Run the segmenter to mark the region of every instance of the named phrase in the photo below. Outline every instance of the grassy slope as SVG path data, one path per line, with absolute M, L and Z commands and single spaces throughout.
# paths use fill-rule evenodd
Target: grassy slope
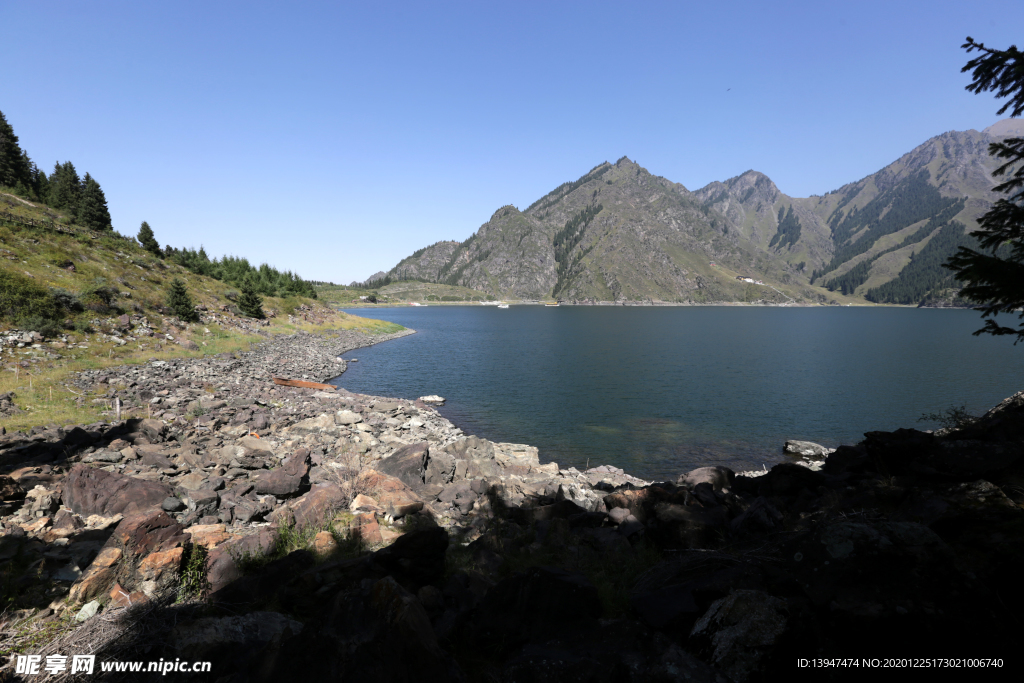
M 131 240 L 112 234 L 101 235 L 82 229 L 77 235 L 24 226 L 0 220 L 0 267 L 31 277 L 38 284 L 80 293 L 102 281 L 123 292 L 117 303 L 120 311 L 97 313 L 88 310 L 77 316 L 78 327 L 91 326 L 91 333 L 67 329 L 61 341 L 49 340 L 38 347 L 4 348 L 0 357 L 0 393 L 16 392 L 15 404 L 26 412 L 2 419 L 2 427 L 17 429 L 36 425 L 95 422 L 107 407 L 105 402 L 93 403 L 95 396 L 80 396 L 64 386 L 69 374 L 83 370 L 176 357 L 197 357 L 229 351 L 244 350 L 267 335 L 292 333 L 299 329 L 317 331 L 360 328 L 374 334 L 401 330 L 400 326 L 338 313 L 322 302 L 297 297 L 264 299 L 264 310 L 271 316 L 257 334 L 240 328 L 247 321 L 220 309 L 230 304 L 228 284 L 194 274 L 152 256 Z M 186 281 L 192 298 L 218 316 L 222 324 L 208 322 L 178 327 L 158 309 L 164 302 L 167 285 L 177 275 Z M 106 338 L 121 312 L 135 316 L 144 315 L 156 332 L 197 343 L 200 350 L 190 351 L 159 336 L 139 338 L 122 346 Z M 0 210 L 25 218 L 42 220 L 48 208 L 30 206 L 0 195 Z M 75 264 L 73 272 L 58 266 L 68 260 Z M 13 324 L 0 321 L 0 331 L 11 329 Z

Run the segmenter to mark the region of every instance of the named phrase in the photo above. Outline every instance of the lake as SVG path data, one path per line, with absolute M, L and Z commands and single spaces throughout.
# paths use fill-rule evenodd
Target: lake
M 780 450 L 787 439 L 811 440 L 831 447 L 858 442 L 865 431 L 936 427 L 917 418 L 956 405 L 978 415 L 1021 388 L 1024 348 L 1014 348 L 1010 337 L 971 336 L 982 324 L 976 311 L 896 308 L 629 307 L 457 306 L 430 306 L 348 310 L 354 314 L 388 320 L 417 330 L 417 334 L 346 354 L 359 360 L 332 383 L 354 392 L 411 399 L 437 393 L 448 400 L 439 411 L 469 435 L 538 446 L 542 461 L 584 467 L 610 463 L 643 478 L 664 479 L 703 465 L 725 465 L 739 470 L 766 467 L 785 459 Z

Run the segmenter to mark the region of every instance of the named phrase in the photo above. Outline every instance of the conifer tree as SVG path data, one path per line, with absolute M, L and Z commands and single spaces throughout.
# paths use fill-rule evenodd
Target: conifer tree
M 137 238 L 143 248 L 158 257 L 163 257 L 158 241 L 155 238 L 154 233 L 147 222 L 143 220 Z
M 1024 322 L 1017 328 L 1000 325 L 989 316 L 1020 311 L 1024 306 L 1024 138 L 1014 137 L 989 144 L 989 154 L 1005 162 L 993 172 L 994 176 L 1010 175 L 1008 179 L 992 189 L 1004 194 L 979 221 L 980 229 L 972 233 L 981 245 L 981 252 L 962 245 L 946 265 L 964 285 L 960 296 L 979 302 L 983 318 L 988 318 L 984 327 L 973 334 L 1014 335 L 1017 342 L 1024 340 Z M 965 88 L 974 93 L 993 91 L 997 96 L 1010 98 L 996 114 L 1003 115 L 1009 108 L 1011 117 L 1019 117 L 1024 111 L 1024 53 L 1013 46 L 1005 50 L 990 49 L 968 37 L 964 47 L 968 53 L 977 50 L 983 54 L 968 62 L 962 71 L 973 71 L 973 82 Z
M 262 319 L 265 315 L 262 309 L 262 300 L 257 291 L 257 284 L 252 273 L 249 273 L 243 280 L 240 287 L 241 291 L 238 301 L 238 306 L 241 313 L 246 317 Z
M 73 218 L 77 219 L 77 213 L 81 189 L 81 182 L 72 162 L 68 161 L 63 164 L 56 162 L 53 174 L 49 177 L 50 191 L 48 196 L 49 204 L 55 208 L 67 211 Z
M 26 186 L 30 183 L 29 168 L 26 162 L 27 156 L 20 147 L 18 138 L 2 112 L 0 112 L 0 185 L 15 188 L 19 182 Z
M 88 228 L 95 230 L 112 230 L 111 219 L 104 194 L 98 182 L 87 173 L 82 183 L 78 207 L 78 218 L 81 224 Z
M 167 297 L 167 304 L 174 314 L 185 322 L 198 322 L 199 318 L 195 310 L 193 301 L 188 293 L 186 283 L 179 277 L 175 277 L 171 282 Z

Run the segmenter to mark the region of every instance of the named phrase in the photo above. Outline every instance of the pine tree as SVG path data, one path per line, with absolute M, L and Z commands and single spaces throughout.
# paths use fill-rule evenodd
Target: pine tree
M 68 161 L 63 164 L 56 162 L 53 174 L 49 178 L 50 189 L 48 199 L 51 206 L 67 211 L 76 220 L 81 190 L 81 181 L 72 163 Z
M 194 304 L 188 292 L 186 284 L 181 278 L 175 277 L 171 282 L 167 297 L 167 304 L 174 314 L 185 322 L 198 322 L 199 319 L 194 307 Z
M 163 257 L 158 241 L 155 238 L 154 233 L 147 222 L 143 220 L 137 238 L 143 248 L 158 257 Z
M 29 168 L 26 162 L 27 157 L 19 145 L 19 140 L 2 112 L 0 112 L 0 185 L 14 188 L 20 181 L 25 187 L 30 184 Z
M 78 207 L 78 218 L 80 223 L 86 227 L 95 230 L 112 230 L 111 219 L 104 194 L 98 182 L 86 173 L 81 190 Z
M 1024 308 L 1024 162 L 1024 138 L 1016 137 L 989 144 L 989 154 L 1006 161 L 992 173 L 997 177 L 1009 173 L 1010 178 L 992 189 L 1008 196 L 998 200 L 979 222 L 981 228 L 973 234 L 980 244 L 982 253 L 962 245 L 946 265 L 964 285 L 960 295 L 980 303 L 983 318 L 989 318 L 984 327 L 973 334 L 1016 335 L 1016 343 L 1024 339 L 1024 322 L 1017 328 L 998 325 L 990 316 L 1018 311 Z M 1014 46 L 1005 51 L 990 49 L 968 37 L 964 47 L 968 53 L 977 50 L 984 54 L 968 62 L 961 71 L 973 71 L 973 79 L 967 90 L 976 93 L 992 91 L 999 97 L 1011 97 L 997 113 L 1002 116 L 1009 108 L 1014 119 L 1024 113 L 1024 54 Z M 1024 312 L 1018 316 L 1024 320 Z
M 238 306 L 241 313 L 246 317 L 262 319 L 265 315 L 262 309 L 262 300 L 257 291 L 257 284 L 253 275 L 251 273 L 244 278 L 241 284 L 241 293 L 238 300 Z

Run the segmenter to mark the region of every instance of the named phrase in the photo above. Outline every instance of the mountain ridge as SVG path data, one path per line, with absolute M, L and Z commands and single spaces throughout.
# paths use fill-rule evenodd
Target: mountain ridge
M 915 255 L 926 250 L 938 264 L 960 244 L 970 244 L 980 217 L 996 199 L 990 174 L 997 166 L 988 154 L 988 144 L 999 138 L 1024 132 L 1024 123 L 1007 119 L 982 130 L 948 131 L 925 141 L 876 172 L 822 195 L 802 198 L 786 195 L 769 176 L 753 169 L 692 191 L 679 183 L 655 175 L 627 157 L 597 165 L 576 180 L 562 184 L 521 211 L 510 204 L 499 209 L 464 242 L 438 242 L 407 257 L 385 274 L 391 281 L 406 278 L 469 287 L 499 298 L 556 299 L 573 302 L 612 301 L 659 301 L 685 303 L 773 300 L 769 285 L 785 291 L 788 298 L 809 303 L 834 301 L 837 293 L 861 302 L 910 303 L 908 297 L 932 298 L 956 287 L 946 271 L 912 265 Z M 768 284 L 756 293 L 735 278 L 749 275 Z

